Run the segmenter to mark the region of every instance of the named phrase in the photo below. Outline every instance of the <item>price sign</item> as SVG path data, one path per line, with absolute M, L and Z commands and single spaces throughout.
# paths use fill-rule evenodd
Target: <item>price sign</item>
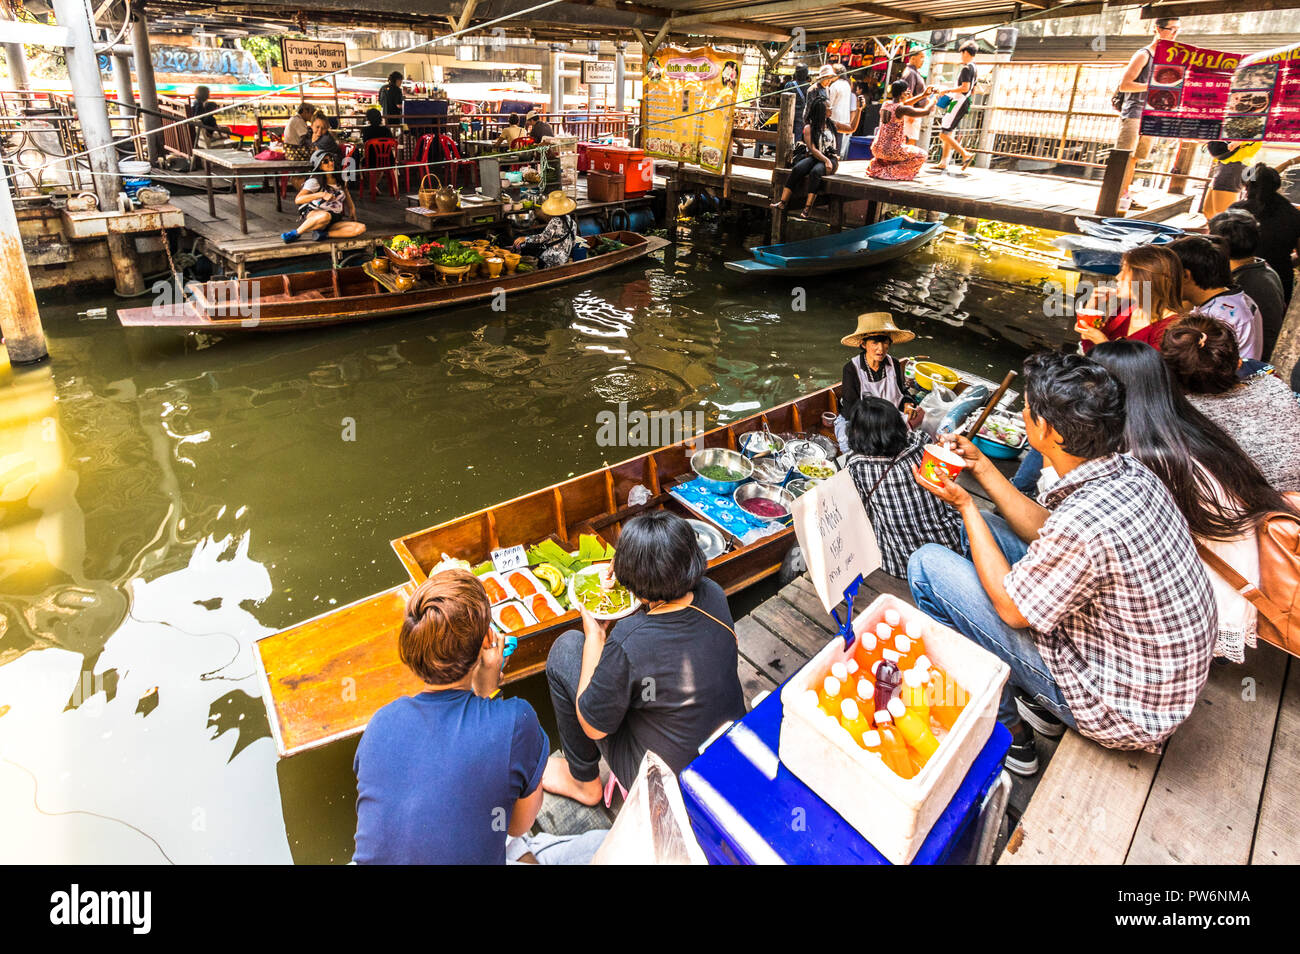
M 281 38 L 282 67 L 286 72 L 309 73 L 329 73 L 348 68 L 346 44 L 339 42 L 331 42 L 285 38 Z
M 794 527 L 814 586 L 828 613 L 842 600 L 845 590 L 859 574 L 865 577 L 882 565 L 878 545 L 864 506 L 849 471 L 841 470 L 831 478 L 818 484 L 795 500 L 792 509 Z
M 511 571 L 528 566 L 527 556 L 522 545 L 491 551 L 490 558 L 495 570 L 502 573 Z
M 581 83 L 587 85 L 605 85 L 615 83 L 615 63 L 608 61 L 583 61 L 581 65 Z

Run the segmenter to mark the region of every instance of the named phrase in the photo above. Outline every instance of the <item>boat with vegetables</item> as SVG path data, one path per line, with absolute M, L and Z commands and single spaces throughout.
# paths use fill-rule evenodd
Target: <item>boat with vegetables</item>
M 361 266 L 190 284 L 191 297 L 183 302 L 117 310 L 118 319 L 125 327 L 166 327 L 222 333 L 289 331 L 386 318 L 488 300 L 501 293 L 521 293 L 574 281 L 633 262 L 670 244 L 666 239 L 621 231 L 584 237 L 586 258 L 543 269 L 509 249 L 496 247 L 488 239 L 475 242 L 431 242 L 397 235 L 372 261 Z
M 765 430 L 780 437 L 785 447 L 806 455 L 813 446 L 833 456 L 834 448 L 822 416 L 838 412 L 838 386 L 821 390 L 700 435 L 401 537 L 391 544 L 409 579 L 397 586 L 258 640 L 256 653 L 273 737 L 283 757 L 360 733 L 375 710 L 402 695 L 420 691 L 422 683 L 398 660 L 397 637 L 407 598 L 417 584 L 447 565 L 467 567 L 484 579 L 494 601 L 493 624 L 519 639 L 502 679 L 508 683 L 543 671 L 551 644 L 562 632 L 581 625 L 573 597 L 591 590 L 584 582 L 590 568 L 612 560 L 624 522 L 651 509 L 669 509 L 711 531 L 701 535 L 701 547 L 721 539 L 725 548 L 708 559 L 707 572 L 729 595 L 777 573 L 795 542 L 794 531 L 769 508 L 754 516 L 745 534 L 706 520 L 683 494 L 700 480 L 700 470 L 717 463 L 725 489 L 710 493 L 729 502 L 752 470 L 739 451 L 746 434 Z M 792 494 L 783 492 L 759 498 L 787 507 Z M 498 570 L 505 553 L 519 560 L 522 547 L 522 566 Z M 602 613 L 622 612 L 623 606 L 597 606 Z M 717 451 L 717 461 L 702 461 L 699 455 Z

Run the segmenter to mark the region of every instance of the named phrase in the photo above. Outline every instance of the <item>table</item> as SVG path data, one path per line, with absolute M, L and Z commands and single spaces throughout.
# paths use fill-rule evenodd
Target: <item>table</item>
M 465 158 L 475 158 L 482 155 L 500 151 L 506 151 L 506 147 L 497 145 L 495 139 L 479 139 L 466 137 L 461 140 L 460 144 Z
M 777 760 L 782 709 L 778 688 L 692 762 L 680 775 L 682 794 L 698 840 L 711 863 L 890 864 L 875 848 Z M 1010 790 L 1010 780 L 1001 767 L 1011 741 L 1010 731 L 996 722 L 993 733 L 913 860 L 913 864 L 961 863 L 970 857 L 988 863 Z M 758 767 L 766 761 L 767 774 Z M 799 818 L 798 831 L 791 823 Z
M 462 205 L 460 209 L 445 213 L 425 209 L 417 205 L 408 206 L 404 215 L 405 221 L 417 230 L 424 231 L 441 228 L 451 229 L 467 227 L 474 224 L 474 220 L 491 216 L 493 222 L 481 224 L 496 224 L 501 221 L 503 205 L 500 201 L 469 203 L 462 198 Z M 414 200 L 414 196 L 407 196 L 408 200 Z
M 231 149 L 196 147 L 193 151 L 193 156 L 204 163 L 207 174 L 206 186 L 210 216 L 215 217 L 215 200 L 212 174 L 214 167 L 226 170 L 234 176 L 235 190 L 239 212 L 241 233 L 248 234 L 244 193 L 244 180 L 240 177 L 254 172 L 268 176 L 272 176 L 307 171 L 310 167 L 309 161 L 291 160 L 262 161 L 256 159 L 249 153 Z M 275 192 L 276 211 L 283 211 L 278 187 Z

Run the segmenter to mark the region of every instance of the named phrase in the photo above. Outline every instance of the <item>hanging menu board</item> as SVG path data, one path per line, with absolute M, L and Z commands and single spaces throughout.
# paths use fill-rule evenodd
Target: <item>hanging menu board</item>
M 706 47 L 687 50 L 669 47 L 662 49 L 646 60 L 643 76 L 647 114 L 645 150 L 648 155 L 694 163 L 714 171 L 722 171 L 729 147 L 740 69 L 740 57 Z
M 1141 125 L 1142 135 L 1181 139 L 1290 142 L 1300 141 L 1300 45 L 1262 52 L 1244 58 L 1232 53 L 1161 40 L 1156 47 Z

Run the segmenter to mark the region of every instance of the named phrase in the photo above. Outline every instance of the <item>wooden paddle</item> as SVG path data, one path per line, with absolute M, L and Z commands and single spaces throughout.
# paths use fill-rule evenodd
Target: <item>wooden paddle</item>
M 973 426 L 967 430 L 967 436 L 972 437 L 978 434 L 980 429 L 992 411 L 1005 394 L 1017 372 L 1013 370 L 1007 372 L 1003 380 L 992 396 Z

